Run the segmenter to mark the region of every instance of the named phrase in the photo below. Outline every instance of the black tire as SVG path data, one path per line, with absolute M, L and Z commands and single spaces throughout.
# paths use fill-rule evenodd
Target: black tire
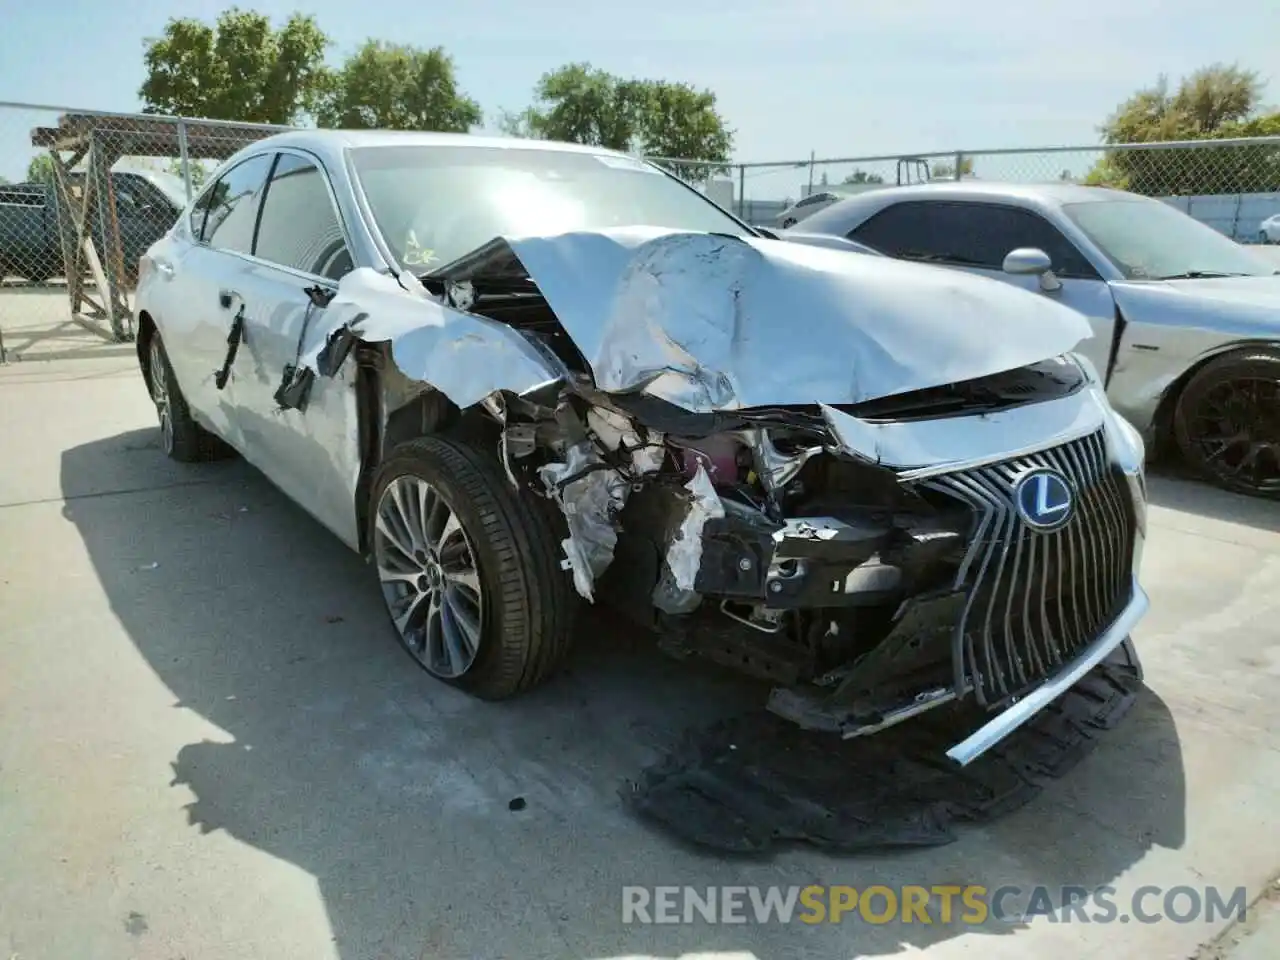
M 225 443 L 197 424 L 192 417 L 172 369 L 159 330 L 152 330 L 148 342 L 147 386 L 158 415 L 161 437 L 161 447 L 167 456 L 178 462 L 201 462 L 227 457 L 232 451 Z
M 569 651 L 576 600 L 568 574 L 561 570 L 559 540 L 552 516 L 535 497 L 516 493 L 493 456 L 456 440 L 435 436 L 408 441 L 396 448 L 377 471 L 371 491 L 369 541 L 396 639 L 418 664 L 434 676 L 486 700 L 508 699 L 533 687 L 550 677 Z M 428 664 L 428 642 L 425 626 L 421 638 L 409 639 L 395 624 L 388 584 L 382 582 L 384 562 L 397 555 L 378 527 L 379 511 L 392 483 L 407 478 L 424 481 L 458 519 L 481 591 L 479 639 L 472 660 L 459 675 L 448 675 Z
M 1173 420 L 1174 436 L 1182 456 L 1200 475 L 1226 490 L 1273 499 L 1280 499 L 1280 352 L 1263 349 L 1234 351 L 1212 360 L 1191 377 L 1176 401 Z M 1218 431 L 1218 437 L 1231 437 L 1230 441 L 1204 436 L 1211 429 Z

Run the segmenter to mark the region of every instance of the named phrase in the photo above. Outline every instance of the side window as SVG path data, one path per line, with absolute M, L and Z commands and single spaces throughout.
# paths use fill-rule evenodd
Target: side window
M 209 192 L 201 238 L 215 248 L 251 254 L 258 205 L 256 199 L 259 190 L 265 180 L 271 161 L 270 155 L 259 155 L 243 161 L 225 173 Z
M 117 183 L 113 187 L 117 213 L 125 215 L 135 215 L 141 205 L 131 186 Z
M 937 205 L 915 202 L 893 205 L 879 212 L 850 232 L 848 238 L 868 245 L 891 257 L 919 259 L 943 259 L 945 244 L 937 236 L 930 208 Z
M 213 183 L 198 197 L 192 208 L 189 219 L 189 225 L 192 236 L 198 241 L 202 239 L 203 230 L 208 209 L 212 202 L 217 184 Z
M 1049 254 L 1055 272 L 1064 277 L 1096 278 L 1096 271 L 1062 233 L 1036 213 L 1018 208 L 987 203 L 917 202 L 899 204 L 882 211 L 853 231 L 848 238 L 865 243 L 895 257 L 933 261 L 1000 270 L 1006 254 L 1019 247 L 1036 247 Z
M 260 258 L 311 274 L 337 280 L 352 269 L 353 265 L 327 185 L 325 173 L 312 161 L 293 154 L 281 153 L 264 198 L 254 255 Z

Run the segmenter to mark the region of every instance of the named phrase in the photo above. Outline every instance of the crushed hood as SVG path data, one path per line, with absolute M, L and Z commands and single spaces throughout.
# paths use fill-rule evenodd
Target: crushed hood
M 1092 333 L 1084 317 L 1048 299 L 1003 283 L 950 270 L 797 243 L 645 228 L 502 239 L 538 288 L 590 366 L 599 389 L 612 392 L 643 391 L 694 412 L 790 404 L 848 404 L 996 373 L 1071 351 Z M 438 275 L 459 280 L 478 278 L 446 266 Z

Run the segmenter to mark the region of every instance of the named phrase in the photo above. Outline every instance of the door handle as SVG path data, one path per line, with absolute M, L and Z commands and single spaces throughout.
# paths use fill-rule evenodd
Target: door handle
M 219 294 L 219 302 L 221 307 L 225 309 L 229 309 L 233 306 L 233 301 L 240 296 L 235 291 L 227 290 L 222 290 Z
M 167 261 L 163 260 L 156 260 L 155 264 L 157 271 L 167 279 L 171 279 L 175 273 L 173 265 Z

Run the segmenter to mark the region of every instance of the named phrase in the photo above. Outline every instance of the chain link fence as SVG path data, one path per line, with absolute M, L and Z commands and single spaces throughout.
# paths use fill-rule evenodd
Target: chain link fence
M 139 256 L 171 226 L 189 197 L 221 161 L 247 144 L 283 128 L 262 125 L 103 112 L 0 102 L 0 356 L 21 354 L 72 335 L 127 342 L 132 336 L 132 298 Z M 750 163 L 654 159 L 753 225 L 782 226 L 802 220 L 808 211 L 797 203 L 824 194 L 841 196 L 884 186 L 961 179 L 1030 183 L 1066 182 L 1112 186 L 1162 198 L 1240 242 L 1266 242 L 1261 222 L 1280 212 L 1280 137 L 1108 146 L 981 150 Z
M 193 193 L 216 165 L 246 144 L 278 130 L 274 127 L 0 103 L 0 338 L 4 357 L 66 353 L 66 346 L 92 344 L 94 339 L 120 342 L 133 339 L 133 294 L 140 255 L 170 228 Z
M 1063 182 L 1113 187 L 1163 199 L 1243 244 L 1268 242 L 1260 224 L 1280 211 L 1280 137 L 1172 142 L 1154 144 L 961 151 L 737 164 L 697 164 L 659 159 L 660 163 L 698 183 L 714 198 L 754 225 L 779 226 L 803 219 L 806 210 L 794 206 L 808 197 L 828 194 L 840 197 L 888 185 L 909 185 L 933 181 L 970 180 L 1027 183 Z

